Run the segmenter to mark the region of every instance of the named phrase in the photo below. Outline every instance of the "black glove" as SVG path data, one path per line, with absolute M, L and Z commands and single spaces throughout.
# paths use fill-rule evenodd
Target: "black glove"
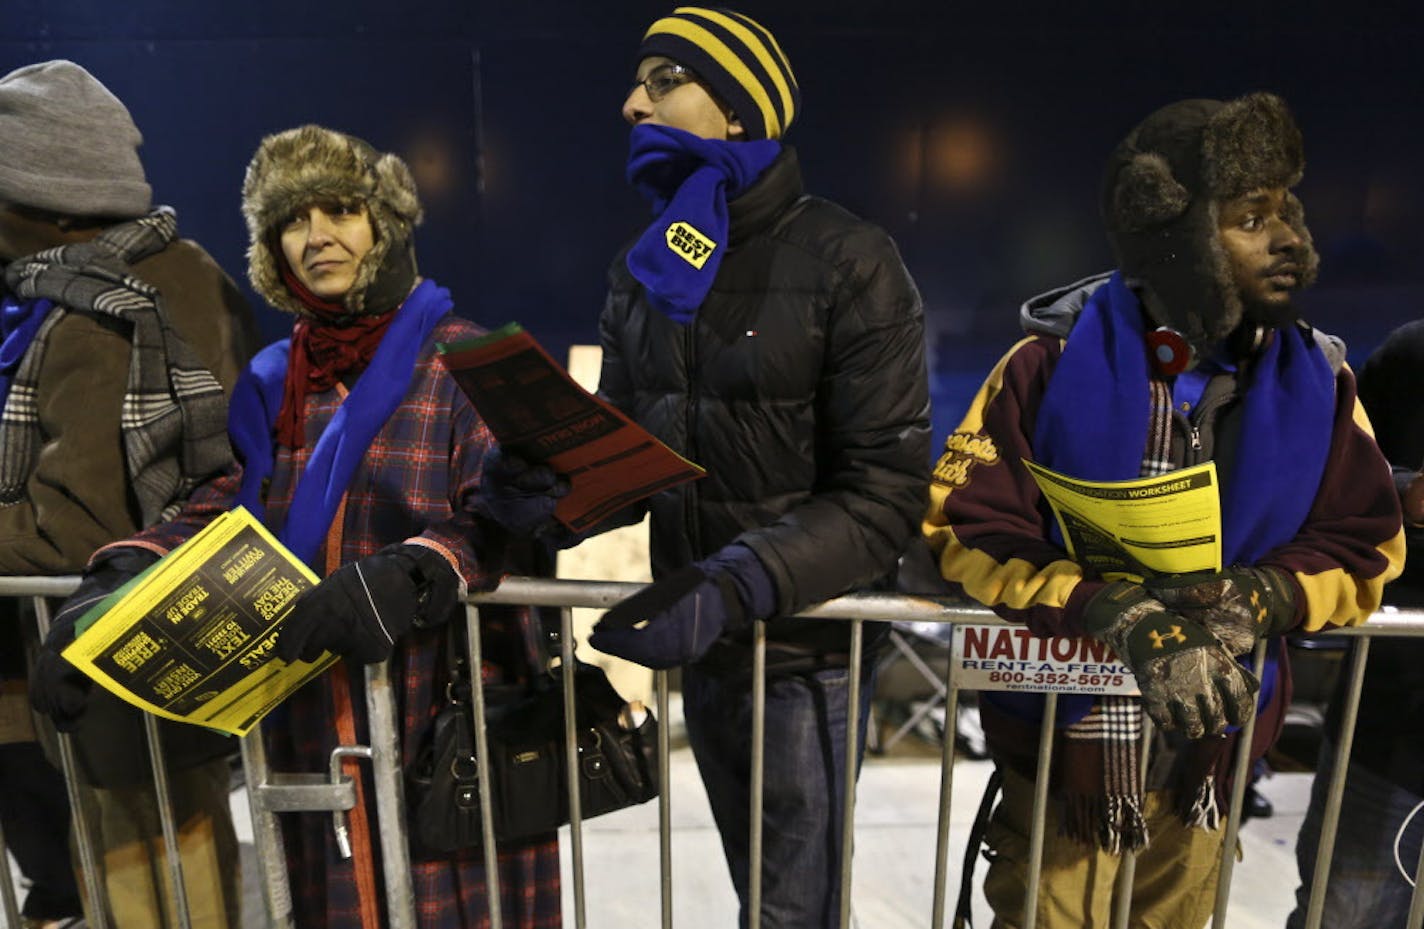
M 1254 676 L 1233 659 L 1219 640 L 1200 624 L 1170 610 L 1138 584 L 1120 580 L 1108 585 L 1088 601 L 1083 616 L 1085 629 L 1090 635 L 1107 643 L 1132 670 L 1138 684 L 1144 709 L 1162 730 L 1180 729 L 1189 739 L 1221 734 L 1228 725 L 1240 725 L 1251 712 L 1259 685 Z
M 499 445 L 492 445 L 485 451 L 479 495 L 489 516 L 511 534 L 520 537 L 540 537 L 552 534 L 557 536 L 568 531 L 553 514 L 558 501 L 569 493 L 569 483 L 546 465 L 529 463 L 519 456 L 506 453 Z
M 388 659 L 395 643 L 412 625 L 431 626 L 446 621 L 459 600 L 460 579 L 441 554 L 423 545 L 395 544 L 360 560 L 345 564 L 300 597 L 282 626 L 276 645 L 276 656 L 284 661 L 316 661 L 327 650 L 363 665 Z
M 38 654 L 30 679 L 30 701 L 35 710 L 50 716 L 59 731 L 72 732 L 77 728 L 84 711 L 93 682 L 62 656 L 61 652 L 76 639 L 75 622 L 89 610 L 158 560 L 158 555 L 148 550 L 135 547 L 111 548 L 87 567 L 79 586 L 54 615 L 49 632 Z
M 1235 566 L 1220 572 L 1200 572 L 1154 578 L 1144 583 L 1147 589 L 1167 607 L 1204 625 L 1234 656 L 1249 652 L 1260 638 L 1286 631 L 1296 623 L 1296 584 L 1280 569 Z
M 735 542 L 702 562 L 695 563 L 623 600 L 607 612 L 594 629 L 588 643 L 599 650 L 656 669 L 670 668 L 700 659 L 724 631 L 736 631 L 775 612 L 776 600 L 774 582 L 758 557 L 749 547 Z M 633 628 L 646 619 L 645 628 Z

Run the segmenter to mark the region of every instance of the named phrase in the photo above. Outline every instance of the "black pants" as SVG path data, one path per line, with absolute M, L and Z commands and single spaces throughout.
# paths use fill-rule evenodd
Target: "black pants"
M 69 852 L 69 806 L 62 776 L 46 759 L 38 742 L 0 744 L 0 820 L 8 848 L 19 864 L 21 872 L 33 883 L 22 908 L 23 916 L 38 919 L 58 919 L 82 915 L 80 898 Z

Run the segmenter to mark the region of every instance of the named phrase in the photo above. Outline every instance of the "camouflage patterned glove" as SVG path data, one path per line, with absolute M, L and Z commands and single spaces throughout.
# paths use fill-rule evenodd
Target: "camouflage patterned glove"
M 1220 572 L 1202 572 L 1161 577 L 1144 582 L 1149 592 L 1170 609 L 1202 624 L 1223 643 L 1232 655 L 1248 653 L 1260 638 L 1286 631 L 1294 624 L 1296 613 L 1295 585 L 1285 573 L 1275 568 L 1256 568 L 1236 566 Z
M 1219 641 L 1200 624 L 1169 610 L 1139 584 L 1118 580 L 1090 598 L 1082 614 L 1087 633 L 1107 643 L 1132 670 L 1139 686 L 1145 712 L 1163 730 L 1178 730 L 1192 739 L 1223 733 L 1227 725 L 1240 725 L 1251 711 L 1259 685 L 1254 676 L 1234 660 Z

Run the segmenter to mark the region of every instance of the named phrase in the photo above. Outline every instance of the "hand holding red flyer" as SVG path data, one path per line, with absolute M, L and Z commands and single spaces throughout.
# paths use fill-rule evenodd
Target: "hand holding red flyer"
M 517 323 L 511 323 L 481 338 L 438 346 L 442 360 L 504 449 L 529 461 L 546 464 L 570 481 L 570 492 L 558 502 L 555 517 L 576 532 L 584 531 L 626 506 L 663 489 L 704 475 L 706 471 L 674 452 L 611 405 L 585 390 Z

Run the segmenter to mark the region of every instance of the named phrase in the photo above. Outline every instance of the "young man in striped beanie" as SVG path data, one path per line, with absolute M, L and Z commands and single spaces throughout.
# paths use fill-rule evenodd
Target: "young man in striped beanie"
M 783 48 L 762 24 L 732 11 L 683 6 L 653 23 L 642 38 L 633 85 L 621 112 L 632 127 L 628 179 L 652 204 L 654 221 L 613 263 L 603 320 L 601 394 L 675 450 L 707 468 L 707 477 L 651 497 L 653 585 L 608 613 L 589 641 L 598 648 L 656 669 L 682 666 L 684 706 L 689 735 L 716 819 L 746 925 L 751 893 L 749 830 L 753 621 L 769 621 L 760 917 L 763 928 L 839 926 L 846 725 L 854 718 L 863 739 L 880 630 L 868 631 L 858 707 L 849 709 L 850 623 L 789 619 L 812 604 L 886 579 L 918 524 L 928 482 L 929 426 L 922 311 L 918 294 L 889 235 L 832 203 L 804 194 L 796 150 L 780 141 L 800 110 L 800 90 Z M 509 527 L 537 533 L 550 528 L 556 475 L 497 455 L 484 471 L 490 508 Z M 532 492 L 541 475 L 551 495 Z

